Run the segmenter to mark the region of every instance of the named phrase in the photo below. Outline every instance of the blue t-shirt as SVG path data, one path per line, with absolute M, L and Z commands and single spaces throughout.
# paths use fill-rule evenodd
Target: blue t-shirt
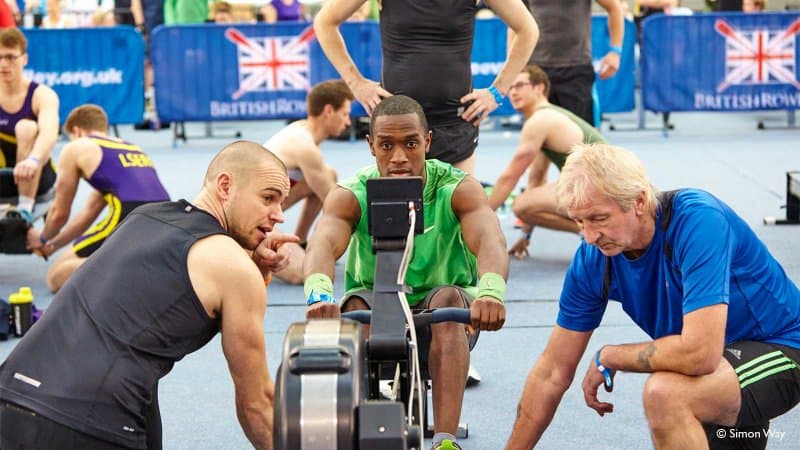
M 700 308 L 722 303 L 729 304 L 725 340 L 726 344 L 743 340 L 765 341 L 800 348 L 800 291 L 745 222 L 727 205 L 707 192 L 687 188 L 674 196 L 672 220 L 665 234 L 660 228 L 661 211 L 657 214 L 655 234 L 645 253 L 637 260 L 630 260 L 621 254 L 611 258 L 611 278 L 608 298 L 621 302 L 624 311 L 653 339 L 681 333 L 683 316 Z M 566 275 L 557 322 L 560 327 L 575 331 L 590 331 L 599 326 L 606 306 L 601 294 L 607 258 L 595 247 L 584 242 L 580 245 Z M 665 238 L 672 246 L 672 258 L 668 260 L 664 248 Z

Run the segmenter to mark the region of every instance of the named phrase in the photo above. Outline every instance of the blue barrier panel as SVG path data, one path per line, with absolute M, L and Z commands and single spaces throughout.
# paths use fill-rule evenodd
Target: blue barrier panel
M 499 72 L 506 58 L 507 46 L 507 26 L 498 18 L 476 20 L 475 37 L 472 54 L 472 65 L 473 83 L 476 88 L 484 88 L 489 86 Z M 636 40 L 636 26 L 626 19 L 622 54 L 620 68 L 615 76 L 607 80 L 598 80 L 598 92 L 602 113 L 626 112 L 635 109 L 634 95 L 635 83 L 635 59 L 634 48 Z M 597 16 L 592 17 L 592 60 L 599 61 L 608 52 L 609 44 L 607 16 Z M 493 115 L 510 115 L 516 113 L 508 101 L 493 113 Z
M 681 111 L 734 111 L 799 109 L 800 105 L 800 54 L 797 50 L 800 30 L 800 14 L 796 12 L 751 14 L 733 13 L 699 14 L 692 16 L 653 16 L 643 22 L 643 43 L 641 60 L 643 101 L 646 109 L 658 112 Z
M 635 24 L 627 18 L 624 22 L 624 36 L 620 61 L 620 66 L 616 74 L 611 78 L 604 80 L 597 79 L 596 83 L 601 113 L 615 113 L 632 111 L 635 107 L 634 93 L 635 89 L 635 46 L 637 38 L 637 32 Z M 607 16 L 592 16 L 592 58 L 596 65 L 608 53 L 610 45 L 609 40 Z
M 212 24 L 158 27 L 152 35 L 152 57 L 154 68 L 157 112 L 161 120 L 176 121 L 259 120 L 264 119 L 299 118 L 306 116 L 305 100 L 308 89 L 317 82 L 340 77 L 325 56 L 316 40 L 310 23 L 292 22 L 293 23 L 220 25 Z M 365 76 L 372 79 L 380 79 L 380 60 L 379 31 L 376 23 L 344 23 L 341 30 L 354 61 Z M 353 115 L 366 115 L 360 106 L 354 104 Z
M 29 61 L 25 71 L 27 77 L 51 87 L 58 94 L 60 102 L 59 114 L 62 123 L 73 108 L 86 103 L 98 104 L 106 110 L 111 124 L 135 123 L 141 121 L 144 108 L 144 42 L 140 34 L 128 26 L 105 28 L 65 29 L 24 29 L 28 41 Z

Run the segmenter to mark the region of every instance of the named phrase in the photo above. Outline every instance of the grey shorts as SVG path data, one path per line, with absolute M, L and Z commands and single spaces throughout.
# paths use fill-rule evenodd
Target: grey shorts
M 459 293 L 462 300 L 464 308 L 469 308 L 474 299 L 468 292 L 459 286 L 443 285 L 435 288 L 430 291 L 422 302 L 412 306 L 412 313 L 420 313 L 430 308 L 430 303 L 433 297 L 439 290 L 449 287 L 455 288 Z M 427 363 L 430 344 L 432 335 L 431 334 L 430 326 L 417 327 L 417 337 L 419 348 L 419 352 L 420 362 L 423 369 L 423 375 L 427 375 Z M 360 290 L 346 297 L 344 301 L 339 305 L 342 310 L 349 300 L 354 297 L 362 298 L 371 310 L 373 307 L 373 291 L 369 290 Z M 465 331 L 467 335 L 470 350 L 472 350 L 476 344 L 480 333 L 471 334 Z

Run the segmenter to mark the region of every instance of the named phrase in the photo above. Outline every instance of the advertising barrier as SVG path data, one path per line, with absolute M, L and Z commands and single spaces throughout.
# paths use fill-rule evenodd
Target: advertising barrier
M 154 67 L 156 103 L 159 119 L 169 121 L 204 121 L 300 118 L 306 115 L 305 98 L 310 87 L 321 81 L 340 77 L 324 55 L 316 39 L 310 23 L 293 22 L 273 24 L 204 24 L 200 25 L 160 27 L 155 30 L 152 37 L 152 58 Z M 375 23 L 344 23 L 341 30 L 354 61 L 365 76 L 375 80 L 380 79 L 380 45 L 379 31 Z M 354 105 L 353 115 L 365 115 L 362 109 Z
M 305 93 L 316 83 L 339 76 L 324 54 L 316 39 L 310 23 L 294 22 L 271 24 L 210 24 L 158 27 L 152 35 L 152 61 L 154 66 L 156 103 L 159 118 L 164 121 L 205 121 L 287 119 L 305 117 Z M 489 87 L 506 59 L 506 26 L 500 19 L 482 19 L 476 21 L 472 61 L 473 84 L 477 88 Z M 601 107 L 604 113 L 633 110 L 635 26 L 627 22 L 620 70 L 614 78 L 598 84 Z M 374 80 L 381 80 L 381 52 L 379 23 L 374 22 L 345 22 L 340 28 L 353 61 L 365 77 Z M 608 50 L 607 20 L 605 16 L 593 18 L 595 58 L 599 60 Z M 508 115 L 515 113 L 508 101 L 493 114 Z M 353 116 L 365 116 L 364 110 L 359 104 L 353 104 Z
M 658 112 L 685 111 L 723 111 L 794 110 L 800 108 L 800 84 L 798 80 L 800 55 L 797 51 L 800 31 L 800 12 L 751 14 L 733 13 L 698 14 L 691 16 L 653 16 L 643 21 L 643 40 L 641 56 L 643 102 L 645 109 Z
M 142 120 L 144 105 L 144 42 L 140 34 L 127 25 L 106 28 L 64 29 L 24 29 L 28 44 L 28 63 L 24 71 L 28 78 L 51 87 L 58 94 L 60 103 L 59 114 L 62 124 L 73 108 L 86 103 L 98 104 L 106 110 L 110 124 L 136 123 Z

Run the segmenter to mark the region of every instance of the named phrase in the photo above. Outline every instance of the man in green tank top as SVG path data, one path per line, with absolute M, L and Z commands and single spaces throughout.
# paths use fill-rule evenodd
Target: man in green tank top
M 361 170 L 351 179 L 343 182 L 327 196 L 323 206 L 323 214 L 309 243 L 304 268 L 308 318 L 339 317 L 340 312 L 371 308 L 375 262 L 367 222 L 366 180 L 370 178 L 423 176 L 424 233 L 415 238 L 413 254 L 406 276 L 406 284 L 414 290 L 406 296 L 412 309 L 451 307 L 470 307 L 473 328 L 493 331 L 501 328 L 505 319 L 503 300 L 508 267 L 505 240 L 496 216 L 489 207 L 479 182 L 463 172 L 437 160 L 425 160 L 432 134 L 429 130 L 422 107 L 410 97 L 397 95 L 383 100 L 372 113 L 368 143 L 377 164 Z M 427 362 L 433 385 L 434 417 L 433 449 L 459 449 L 454 437 L 459 421 L 469 362 L 469 341 L 462 324 L 443 323 L 430 326 L 430 347 Z M 334 298 L 332 283 L 335 262 L 347 248 L 350 241 L 345 278 L 345 295 L 340 307 Z
M 521 131 L 519 147 L 503 172 L 497 180 L 489 198 L 489 204 L 495 210 L 503 204 L 526 170 L 529 170 L 526 190 L 516 198 L 513 205 L 513 213 L 523 221 L 522 235 L 508 251 L 521 259 L 529 254 L 527 249 L 534 226 L 577 233 L 578 228 L 575 222 L 557 208 L 553 181 L 547 184 L 547 174 L 550 162 L 554 163 L 560 171 L 574 144 L 606 142 L 597 129 L 568 110 L 549 103 L 548 98 L 550 83 L 546 73 L 537 66 L 529 64 L 516 78 L 509 92 L 509 97 L 514 108 L 525 116 L 526 120 Z

